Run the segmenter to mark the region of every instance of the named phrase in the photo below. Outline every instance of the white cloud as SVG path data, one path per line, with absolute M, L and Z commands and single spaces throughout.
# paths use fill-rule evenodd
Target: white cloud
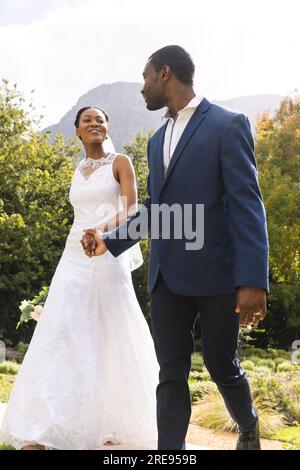
M 0 27 L 0 51 L 1 75 L 19 84 L 20 88 L 26 91 L 36 88 L 36 103 L 46 105 L 44 125 L 48 125 L 56 121 L 75 103 L 81 94 L 102 83 L 121 81 L 142 81 L 141 74 L 147 57 L 155 50 L 167 44 L 179 44 L 189 50 L 196 64 L 196 88 L 210 98 L 224 99 L 240 95 L 259 93 L 287 93 L 300 84 L 300 67 L 297 59 L 299 43 L 298 22 L 299 13 L 298 0 L 242 2 L 238 0 L 213 0 L 208 1 L 190 0 L 184 2 L 177 0 L 154 0 L 150 3 L 136 0 L 111 0 L 105 3 L 98 0 L 87 0 L 80 2 L 66 1 L 48 12 L 43 19 L 26 25 L 14 25 Z
M 54 10 L 63 6 L 75 6 L 80 4 L 83 0 L 0 0 L 1 15 L 0 16 L 0 24 L 4 25 L 13 24 L 25 24 L 40 20 L 47 15 L 48 11 Z

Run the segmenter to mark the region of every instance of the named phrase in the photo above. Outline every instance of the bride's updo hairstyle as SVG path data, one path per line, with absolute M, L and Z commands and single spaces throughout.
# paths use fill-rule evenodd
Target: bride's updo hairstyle
M 107 123 L 109 123 L 109 117 L 107 113 L 102 109 L 96 106 L 88 106 L 81 108 L 77 113 L 74 123 L 74 124 L 77 130 L 79 127 L 80 118 L 82 114 L 82 113 L 89 109 L 97 109 L 101 111 L 103 113 Z M 80 136 L 80 140 L 82 140 Z

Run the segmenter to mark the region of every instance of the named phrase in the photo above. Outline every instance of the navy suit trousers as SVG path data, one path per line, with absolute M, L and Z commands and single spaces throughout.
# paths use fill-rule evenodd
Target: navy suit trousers
M 158 449 L 182 449 L 184 444 L 191 414 L 191 405 L 188 379 L 191 367 L 191 356 L 194 350 L 193 330 L 196 317 L 200 314 L 201 335 L 203 359 L 212 379 L 216 384 L 223 398 L 228 411 L 231 416 L 236 422 L 242 432 L 252 431 L 255 426 L 258 416 L 253 404 L 249 384 L 245 373 L 240 364 L 237 354 L 237 348 L 239 332 L 239 315 L 235 312 L 236 302 L 236 294 L 197 297 L 176 295 L 170 291 L 160 272 L 151 297 L 152 331 L 157 356 L 160 367 L 159 383 L 157 392 Z

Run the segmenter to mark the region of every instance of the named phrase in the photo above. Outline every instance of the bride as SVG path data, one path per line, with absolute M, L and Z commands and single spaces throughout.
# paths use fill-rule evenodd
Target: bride
M 138 303 L 132 283 L 131 271 L 142 263 L 141 251 L 130 250 L 115 258 L 108 252 L 100 257 L 88 257 L 81 248 L 90 236 L 85 234 L 81 242 L 83 230 L 90 227 L 96 227 L 100 230 L 110 230 L 131 215 L 130 211 L 137 210 L 137 194 L 134 170 L 129 158 L 125 155 L 105 152 L 105 143 L 108 136 L 108 116 L 104 111 L 95 107 L 86 107 L 79 111 L 75 121 L 76 133 L 84 145 L 86 156 L 76 167 L 72 181 L 69 195 L 75 217 L 61 258 L 52 279 L 46 303 L 13 388 L 0 431 L 0 442 L 25 450 L 50 449 L 72 450 L 87 449 L 96 449 L 106 444 L 153 442 L 157 439 L 155 390 L 158 382 L 158 367 L 151 335 Z M 120 200 L 127 200 L 127 207 L 120 207 Z

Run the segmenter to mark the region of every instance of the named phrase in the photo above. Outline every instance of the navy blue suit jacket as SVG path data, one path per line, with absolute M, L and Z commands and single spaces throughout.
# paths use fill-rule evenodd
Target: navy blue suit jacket
M 167 285 L 172 292 L 179 295 L 216 295 L 234 293 L 239 286 L 256 286 L 268 290 L 268 244 L 266 216 L 258 183 L 257 168 L 254 153 L 254 144 L 249 122 L 246 116 L 221 107 L 203 99 L 187 125 L 173 154 L 165 178 L 163 171 L 163 144 L 166 125 L 162 126 L 150 139 L 148 145 L 148 164 L 149 168 L 148 185 L 149 198 L 144 202 L 145 206 L 125 223 L 105 236 L 105 243 L 109 251 L 116 257 L 138 241 L 132 240 L 127 231 L 129 225 L 133 220 L 137 222 L 143 215 L 143 210 L 151 214 L 151 204 L 190 204 L 194 207 L 198 204 L 204 204 L 204 244 L 201 250 L 193 251 L 186 250 L 186 239 L 151 239 L 148 285 L 149 294 L 153 290 L 160 269 Z

